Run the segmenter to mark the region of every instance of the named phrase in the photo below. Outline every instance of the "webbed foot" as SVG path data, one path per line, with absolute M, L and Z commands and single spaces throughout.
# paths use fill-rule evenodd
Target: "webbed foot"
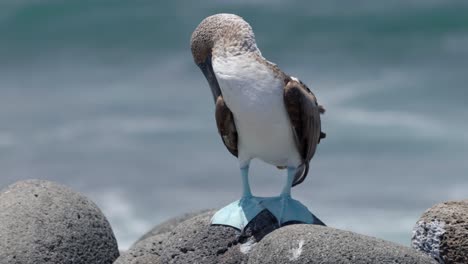
M 252 219 L 266 208 L 261 204 L 262 198 L 252 196 L 248 196 L 240 199 L 224 207 L 215 213 L 211 220 L 211 225 L 224 225 L 233 227 L 238 229 L 242 231 L 248 224 Z
M 316 224 L 321 221 L 316 218 L 302 203 L 294 199 L 289 195 L 283 195 L 275 197 L 266 198 L 262 204 L 277 218 L 280 225 L 282 225 L 288 222 L 298 222 L 308 224 Z

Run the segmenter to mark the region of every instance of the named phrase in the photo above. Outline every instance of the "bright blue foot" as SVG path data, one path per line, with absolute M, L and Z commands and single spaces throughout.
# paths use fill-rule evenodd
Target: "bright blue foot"
M 276 217 L 280 225 L 289 222 L 299 222 L 307 224 L 313 224 L 316 222 L 314 217 L 312 213 L 303 204 L 296 200 L 291 198 L 291 196 L 287 195 L 283 195 L 277 197 L 265 198 L 262 204 L 264 206 Z
M 261 204 L 262 198 L 252 197 L 254 196 L 248 196 L 236 201 L 226 206 L 215 213 L 211 220 L 211 224 L 216 225 L 224 225 L 233 227 L 238 229 L 242 231 L 248 224 L 252 219 L 265 209 Z
M 243 231 L 250 221 L 256 217 L 261 212 L 266 209 L 272 213 L 277 219 L 280 225 L 290 222 L 298 222 L 308 224 L 318 224 L 325 225 L 317 218 L 300 202 L 291 198 L 290 193 L 291 188 L 297 169 L 292 167 L 288 167 L 288 176 L 286 184 L 280 196 L 274 197 L 269 197 L 265 198 L 252 196 L 248 180 L 248 174 L 249 168 L 248 163 L 245 166 L 241 167 L 241 171 L 243 187 L 243 198 L 228 205 L 215 213 L 210 222 L 214 225 L 224 225 L 233 227 Z

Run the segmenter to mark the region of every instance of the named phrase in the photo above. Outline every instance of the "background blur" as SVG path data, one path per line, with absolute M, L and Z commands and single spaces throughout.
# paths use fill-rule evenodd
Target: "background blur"
M 83 193 L 93 199 L 108 217 L 115 231 L 120 247 L 124 249 L 154 225 L 170 217 L 199 209 L 220 207 L 239 198 L 241 188 L 237 161 L 224 147 L 218 135 L 214 120 L 214 107 L 207 82 L 192 60 L 189 45 L 191 33 L 204 17 L 221 12 L 237 13 L 253 26 L 259 47 L 266 58 L 305 82 L 328 110 L 321 123 L 328 136 L 320 145 L 307 180 L 293 190 L 293 195 L 305 204 L 328 225 L 371 235 L 409 245 L 412 227 L 424 210 L 440 201 L 468 198 L 468 90 L 468 3 L 464 1 L 421 0 L 417 1 L 277 1 L 166 1 L 82 0 L 78 1 L 40 0 L 1 0 L 0 6 L 0 189 L 20 179 L 35 178 L 57 181 Z M 280 192 L 284 179 L 283 173 L 259 162 L 253 162 L 251 176 L 254 193 L 260 195 L 275 195 Z

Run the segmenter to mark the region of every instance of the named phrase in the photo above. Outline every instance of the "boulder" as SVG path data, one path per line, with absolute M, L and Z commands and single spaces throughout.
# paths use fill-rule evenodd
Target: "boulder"
M 171 231 L 179 224 L 184 221 L 201 214 L 210 211 L 208 210 L 202 210 L 197 212 L 187 213 L 180 216 L 169 219 L 160 224 L 157 225 L 152 229 L 141 237 L 125 252 L 121 253 L 121 256 L 116 260 L 115 264 L 141 264 L 150 263 L 155 264 L 162 263 L 161 257 L 165 244 L 165 242 L 169 236 Z
M 210 220 L 215 211 L 208 211 L 188 218 L 177 225 L 176 218 L 166 222 L 173 223 L 169 232 L 157 233 L 158 227 L 153 228 L 154 234 L 138 242 L 117 260 L 115 264 L 201 263 L 311 263 L 438 263 L 430 257 L 413 249 L 379 239 L 327 227 L 314 225 L 295 224 L 280 228 L 274 216 L 269 211 L 263 211 L 247 226 L 243 233 L 236 229 L 224 226 L 210 226 Z
M 172 231 L 148 237 L 132 246 L 129 250 L 118 259 L 116 263 L 120 264 L 171 263 L 246 263 L 248 259 L 248 255 L 253 245 L 267 234 L 279 227 L 276 219 L 269 211 L 265 210 L 252 220 L 242 233 L 238 230 L 232 227 L 211 225 L 211 218 L 215 212 L 212 210 L 199 214 L 184 221 L 174 227 Z M 158 230 L 157 226 L 154 230 Z
M 418 221 L 413 230 L 412 243 L 413 248 L 417 249 L 430 255 L 440 263 L 468 263 L 468 200 L 462 201 L 452 201 L 436 204 L 425 212 Z
M 211 210 L 203 210 L 199 211 L 190 213 L 186 213 L 180 216 L 169 219 L 157 225 L 152 229 L 137 240 L 134 244 L 134 245 L 141 241 L 146 239 L 146 238 L 172 231 L 176 226 L 182 222 L 200 214 L 210 211 Z
M 423 264 L 436 263 L 433 259 L 411 248 L 389 242 L 383 240 L 333 228 L 315 225 L 310 225 L 299 224 L 283 227 L 269 234 L 252 249 L 248 263 L 250 264 L 273 263 L 355 263 L 402 263 L 414 264 L 419 263 Z
M 101 263 L 112 263 L 119 255 L 117 243 L 110 225 L 100 210 L 92 201 L 68 188 L 52 182 L 37 180 L 27 180 L 13 184 L 0 192 L 0 264 L 10 264 L 15 263 L 28 264 L 59 263 L 63 264 L 70 263 L 78 264 Z
M 247 256 L 244 256 L 239 249 L 240 245 L 239 240 L 240 236 L 240 232 L 234 228 L 225 226 L 211 226 L 210 223 L 211 218 L 215 212 L 210 211 L 183 222 L 173 229 L 168 238 L 162 257 L 162 263 L 178 263 L 182 264 L 195 263 L 239 263 L 247 260 Z
M 161 256 L 163 254 L 166 241 L 170 234 L 169 232 L 165 232 L 167 233 L 158 234 L 148 237 L 140 241 L 133 246 L 128 250 L 121 255 L 113 264 L 158 264 L 163 263 Z

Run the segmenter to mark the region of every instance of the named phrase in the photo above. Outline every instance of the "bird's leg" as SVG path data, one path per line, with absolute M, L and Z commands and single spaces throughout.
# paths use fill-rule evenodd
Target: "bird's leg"
M 253 196 L 250 187 L 248 179 L 249 165 L 248 162 L 245 166 L 241 166 L 242 188 L 242 195 L 241 199 L 234 202 L 228 205 L 217 212 L 215 214 L 212 219 L 212 224 L 221 225 L 225 225 L 234 227 L 240 230 L 244 229 L 252 219 L 265 209 L 260 203 L 261 199 Z
M 314 217 L 312 214 L 303 204 L 296 200 L 291 198 L 291 191 L 292 185 L 297 169 L 298 168 L 292 167 L 288 167 L 287 180 L 285 185 L 280 195 L 280 196 L 269 199 L 265 204 L 268 210 L 273 213 L 278 220 L 280 225 L 284 224 L 288 222 L 294 222 L 307 223 L 309 224 L 314 223 Z
M 288 167 L 287 170 L 287 180 L 285 185 L 280 196 L 284 198 L 287 197 L 291 198 L 291 191 L 292 185 L 295 175 L 297 169 L 292 167 Z
M 242 198 L 250 198 L 252 197 L 251 188 L 250 188 L 248 176 L 249 172 L 249 165 L 248 165 L 241 168 L 242 183 L 243 189 Z
M 261 199 L 252 195 L 251 189 L 249 184 L 249 180 L 248 176 L 249 172 L 249 162 L 248 164 L 241 167 L 242 185 L 243 190 L 242 191 L 242 196 L 238 203 L 238 204 L 246 218 L 249 222 L 252 219 L 265 208 L 260 204 Z
M 279 219 L 278 219 L 280 223 L 281 224 L 286 222 L 285 215 L 287 212 L 289 205 L 290 201 L 292 200 L 291 195 L 291 190 L 293 181 L 295 176 L 296 168 L 291 167 L 287 167 L 287 179 L 282 191 L 280 195 L 281 211 Z

